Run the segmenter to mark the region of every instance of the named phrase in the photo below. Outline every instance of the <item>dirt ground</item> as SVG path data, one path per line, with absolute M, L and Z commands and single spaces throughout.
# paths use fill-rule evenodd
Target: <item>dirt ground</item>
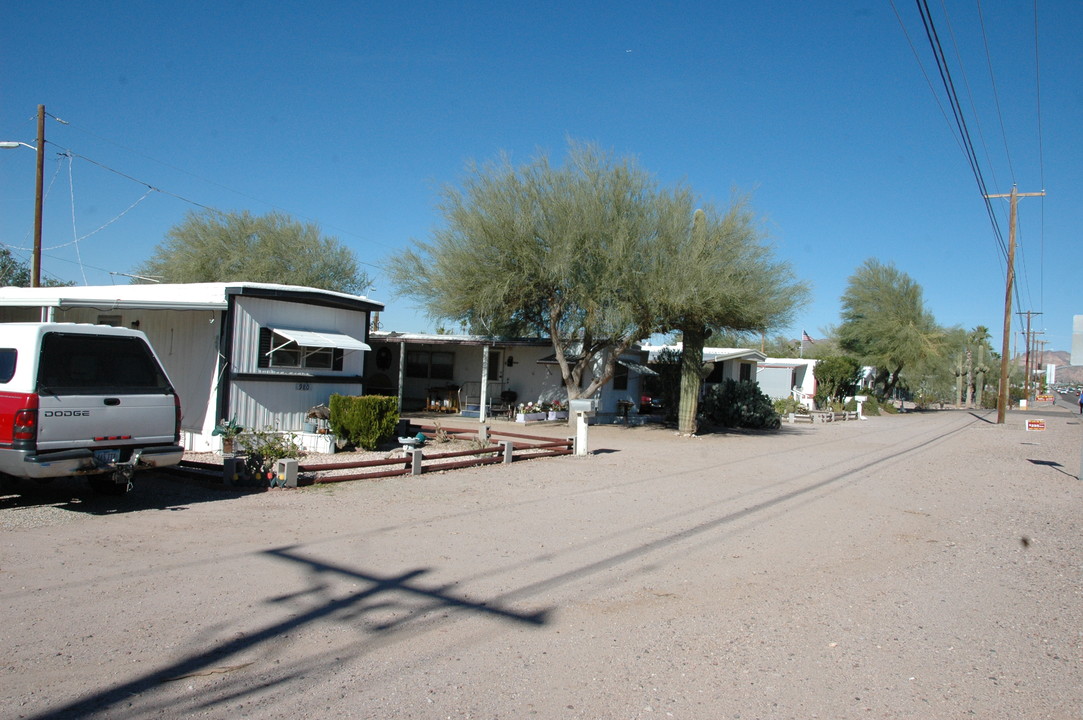
M 682 439 L 661 428 L 591 427 L 591 454 L 389 479 L 248 494 L 207 488 L 165 476 L 144 476 L 126 499 L 94 498 L 74 484 L 0 499 L 0 596 L 3 602 L 1 703 L 7 718 L 742 718 L 1083 718 L 1083 484 L 1078 480 L 1083 424 L 1068 408 L 1043 407 L 995 425 L 995 412 L 939 411 L 832 424 L 785 426 L 778 434 L 730 433 Z M 1025 431 L 1026 418 L 1045 418 L 1045 431 Z

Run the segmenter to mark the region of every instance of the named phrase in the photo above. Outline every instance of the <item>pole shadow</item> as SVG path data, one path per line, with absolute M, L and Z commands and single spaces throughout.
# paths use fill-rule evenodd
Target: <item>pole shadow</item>
M 316 605 L 303 612 L 264 626 L 261 630 L 222 641 L 203 651 L 66 705 L 27 717 L 31 720 L 57 720 L 61 718 L 77 718 L 95 715 L 110 716 L 113 710 L 131 703 L 133 698 L 152 691 L 160 685 L 220 668 L 229 658 L 328 617 L 337 617 L 341 623 L 360 621 L 367 615 L 394 611 L 400 616 L 383 622 L 361 624 L 352 628 L 361 632 L 386 634 L 437 609 L 470 613 L 534 627 L 541 627 L 549 622 L 550 608 L 531 613 L 519 612 L 498 600 L 475 601 L 448 592 L 452 584 L 429 586 L 417 582 L 431 568 L 418 568 L 395 575 L 383 575 L 303 557 L 292 546 L 263 551 L 264 555 L 302 566 L 317 576 L 336 576 L 364 583 L 363 588 L 345 597 L 319 599 Z M 301 596 L 318 596 L 327 586 L 321 580 L 303 592 L 265 599 L 268 604 L 279 604 Z M 420 602 L 413 605 L 401 601 L 402 595 Z M 242 663 L 229 668 L 241 668 L 248 664 Z
M 1050 467 L 1058 472 L 1076 480 L 1076 476 L 1062 469 L 1063 465 L 1054 461 L 1029 459 L 1028 457 L 1028 462 L 1033 463 L 1031 464 Z

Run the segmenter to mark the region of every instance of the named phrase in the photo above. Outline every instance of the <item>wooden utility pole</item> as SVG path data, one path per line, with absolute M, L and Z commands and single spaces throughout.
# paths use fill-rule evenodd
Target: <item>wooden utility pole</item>
M 45 106 L 41 103 L 38 107 L 37 124 L 37 139 L 35 211 L 34 234 L 31 273 L 31 287 L 40 287 L 43 201 L 44 154 L 45 140 Z
M 1031 320 L 1033 316 L 1043 314 L 1039 312 L 1027 311 L 1017 313 L 1026 317 L 1026 329 L 1024 335 L 1024 370 L 1025 374 L 1024 383 L 1024 396 L 1029 403 L 1031 396 L 1030 389 L 1033 383 L 1033 378 L 1035 366 L 1033 361 L 1037 359 L 1033 351 L 1035 343 L 1035 334 L 1041 334 L 1031 330 Z
M 1012 295 L 1014 280 L 1014 260 L 1016 241 L 1017 202 L 1019 197 L 1036 197 L 1045 195 L 1044 191 L 1037 193 L 1018 193 L 1014 185 L 1009 194 L 993 194 L 984 196 L 989 199 L 1006 197 L 1010 198 L 1009 245 L 1007 260 L 1005 303 L 1002 343 L 1002 352 L 998 401 L 997 424 L 1004 424 L 1009 399 L 1008 384 L 1011 326 Z
M 1049 392 L 1049 380 L 1045 377 L 1046 367 L 1044 362 L 1045 346 L 1049 341 L 1035 339 L 1035 356 L 1036 354 L 1035 366 L 1038 371 L 1039 383 L 1039 389 L 1042 381 L 1046 383 L 1046 391 Z M 1044 334 L 1044 331 L 1040 331 L 1035 334 Z

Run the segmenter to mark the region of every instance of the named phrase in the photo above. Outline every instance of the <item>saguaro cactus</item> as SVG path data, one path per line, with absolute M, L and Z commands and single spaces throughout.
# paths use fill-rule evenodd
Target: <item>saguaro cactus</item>
M 708 329 L 700 323 L 692 322 L 683 328 L 681 367 L 681 379 L 680 402 L 678 414 L 678 429 L 681 434 L 694 435 L 698 428 L 697 420 L 700 390 L 704 376 L 703 349 Z M 692 227 L 693 247 L 702 247 L 706 241 L 706 214 L 698 208 L 694 213 Z

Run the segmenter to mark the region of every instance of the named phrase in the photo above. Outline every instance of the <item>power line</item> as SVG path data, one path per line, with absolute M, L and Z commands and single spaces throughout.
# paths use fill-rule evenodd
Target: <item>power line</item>
M 939 95 L 936 91 L 931 79 L 912 40 L 903 20 L 895 5 L 894 0 L 890 0 L 892 8 L 896 16 L 898 22 L 921 72 L 926 81 L 934 100 L 939 108 L 949 131 L 958 144 L 961 151 L 965 152 L 961 138 L 959 138 L 949 118 Z
M 996 176 L 995 167 L 991 159 L 980 118 L 965 68 L 963 60 L 946 5 L 942 0 L 942 5 L 949 32 L 962 78 L 983 150 L 993 179 L 994 186 L 999 186 L 999 182 Z
M 979 20 L 981 29 L 990 81 L 993 92 L 996 109 L 1000 124 L 1005 153 L 1013 185 L 1016 184 L 1016 179 L 1010 153 L 1008 146 L 1007 135 L 1001 110 L 998 91 L 993 69 L 986 30 L 980 0 L 976 0 Z
M 305 220 L 344 234 L 366 243 L 379 245 L 391 250 L 397 249 L 340 227 L 325 224 L 310 216 L 284 208 L 276 204 L 191 172 L 173 164 L 161 160 L 130 147 L 50 115 L 54 119 L 70 127 L 74 130 L 115 146 L 140 157 L 205 183 L 266 206 L 273 210 L 286 213 L 294 217 Z M 158 188 L 153 188 L 158 192 L 175 197 L 185 202 L 212 212 L 222 213 L 221 211 Z M 106 169 L 121 175 L 135 182 L 149 186 L 141 181 L 102 165 Z M 359 264 L 380 269 L 384 269 L 380 266 L 359 260 Z M 94 162 L 82 156 L 76 155 L 82 159 Z
M 1039 39 L 1038 0 L 1034 0 L 1034 38 L 1035 60 L 1036 110 L 1039 165 L 1041 188 L 1045 189 L 1044 174 L 1044 146 L 1042 120 Z M 1040 205 L 1040 255 L 1041 259 L 1040 270 L 1040 309 L 1044 310 L 1044 196 Z
M 954 115 L 964 147 L 964 153 L 969 163 L 980 192 L 984 200 L 997 243 L 1006 259 L 1008 252 L 1001 229 L 989 199 L 989 195 L 966 123 L 936 29 L 926 0 L 916 0 L 928 41 L 932 50 L 943 85 Z

